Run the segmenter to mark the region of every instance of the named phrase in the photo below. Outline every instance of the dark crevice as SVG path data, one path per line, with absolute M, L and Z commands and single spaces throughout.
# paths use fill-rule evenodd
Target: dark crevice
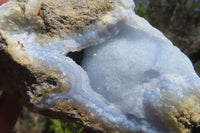
M 81 65 L 83 58 L 84 54 L 84 50 L 76 52 L 71 52 L 66 55 L 71 58 L 79 65 Z
M 49 78 L 45 80 L 47 81 L 46 82 L 49 84 L 54 85 L 52 86 L 57 86 L 57 79 L 53 78 Z
M 192 133 L 200 133 L 200 127 L 196 127 L 192 129 L 191 132 Z
M 6 46 L 7 46 L 6 40 L 3 38 L 1 32 L 0 34 L 0 43 L 1 43 Z

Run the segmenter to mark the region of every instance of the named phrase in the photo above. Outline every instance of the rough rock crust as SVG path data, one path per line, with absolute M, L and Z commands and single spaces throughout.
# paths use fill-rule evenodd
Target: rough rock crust
M 61 35 L 66 33 L 77 32 L 81 32 L 85 27 L 95 23 L 98 20 L 110 10 L 112 9 L 114 5 L 114 1 L 112 0 L 72 0 L 58 0 L 54 1 L 48 0 L 43 0 L 42 2 L 42 6 L 40 11 L 40 15 L 44 22 L 46 31 L 49 34 L 57 34 Z
M 53 74 L 48 72 L 48 71 L 45 72 L 39 69 L 35 69 L 35 66 L 22 64 L 24 63 L 22 62 L 18 62 L 12 58 L 12 54 L 7 51 L 9 45 L 11 45 L 5 40 L 8 40 L 1 35 L 3 34 L 0 34 L 0 74 L 1 72 L 0 81 L 1 87 L 0 89 L 9 93 L 10 93 L 10 91 L 18 93 L 23 96 L 23 100 L 25 105 L 29 110 L 33 112 L 42 114 L 50 117 L 55 118 L 61 119 L 67 121 L 74 122 L 100 132 L 100 129 L 96 128 L 96 127 L 91 120 L 88 115 L 83 112 L 79 109 L 69 105 L 63 101 L 62 100 L 56 103 L 53 107 L 49 108 L 43 107 L 42 103 L 45 98 L 47 98 L 53 94 L 60 93 L 64 91 L 62 86 L 63 86 L 62 82 L 57 78 L 57 75 L 53 75 Z
M 191 97 L 186 97 L 180 104 L 177 108 L 175 108 L 171 115 L 170 115 L 174 123 L 176 123 L 178 130 L 182 133 L 189 133 L 196 129 L 200 127 L 200 107 L 198 103 L 197 98 L 194 96 L 189 96 Z

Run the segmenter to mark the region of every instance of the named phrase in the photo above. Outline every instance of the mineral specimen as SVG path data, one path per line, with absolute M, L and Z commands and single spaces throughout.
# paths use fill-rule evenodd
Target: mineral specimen
M 136 15 L 134 11 L 134 3 L 130 0 L 56 0 L 52 2 L 51 0 L 12 0 L 0 6 L 0 61 L 1 65 L 0 74 L 0 79 L 1 88 L 5 91 L 14 91 L 19 92 L 24 96 L 25 106 L 31 111 L 39 113 L 56 118 L 75 122 L 102 132 L 113 133 L 145 132 L 150 133 L 163 132 L 188 132 L 198 130 L 200 119 L 200 98 L 198 97 L 200 93 L 200 80 L 195 71 L 189 59 L 164 36 L 161 32 L 154 28 L 144 19 Z M 78 65 L 75 61 L 68 56 L 70 52 L 75 52 L 85 49 L 82 64 Z M 3 82 L 8 80 L 10 84 Z

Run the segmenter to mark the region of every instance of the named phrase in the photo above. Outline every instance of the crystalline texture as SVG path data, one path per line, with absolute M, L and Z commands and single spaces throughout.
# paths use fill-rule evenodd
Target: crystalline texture
M 151 132 L 152 128 L 156 132 L 170 132 L 170 126 L 168 122 L 171 120 L 178 123 L 183 127 L 185 121 L 178 120 L 178 116 L 174 116 L 176 111 L 185 110 L 181 107 L 186 98 L 189 99 L 195 97 L 197 112 L 199 112 L 198 98 L 198 92 L 195 96 L 193 91 L 198 91 L 199 82 L 199 78 L 196 74 L 190 61 L 184 54 L 160 33 L 153 28 L 151 28 L 151 32 L 158 32 L 158 37 L 144 31 L 148 28 L 136 28 L 130 25 L 131 26 L 124 26 L 119 34 L 104 44 L 90 48 L 85 52 L 86 54 L 83 63 L 83 67 L 86 71 L 88 73 L 92 88 L 98 93 L 108 100 L 112 104 L 116 105 L 129 121 L 137 124 L 132 129 L 138 131 L 144 130 L 144 132 Z M 144 26 L 145 20 L 137 20 Z M 190 116 L 192 111 L 185 113 Z M 192 103 L 188 103 L 185 108 Z M 199 116 L 195 116 L 199 120 Z
M 77 0 L 57 0 L 53 2 L 49 0 L 36 0 L 22 1 L 14 0 L 0 6 L 0 58 L 5 58 L 6 61 L 0 60 L 3 69 L 7 67 L 14 73 L 6 73 L 1 70 L 1 79 L 10 81 L 13 85 L 3 85 L 3 89 L 7 89 L 7 91 L 16 91 L 24 95 L 25 105 L 29 110 L 53 117 L 72 121 L 97 130 L 110 133 L 115 132 L 125 133 L 134 132 L 145 132 L 149 133 L 162 132 L 186 132 L 194 130 L 199 127 L 200 118 L 199 93 L 200 79 L 196 74 L 190 60 L 177 48 L 159 31 L 154 28 L 144 19 L 138 16 L 134 12 L 134 3 L 130 0 L 84 0 L 80 2 Z M 66 56 L 69 52 L 79 51 L 85 49 L 85 54 L 81 66 L 75 63 L 70 57 Z M 11 75 L 15 78 L 10 79 Z

